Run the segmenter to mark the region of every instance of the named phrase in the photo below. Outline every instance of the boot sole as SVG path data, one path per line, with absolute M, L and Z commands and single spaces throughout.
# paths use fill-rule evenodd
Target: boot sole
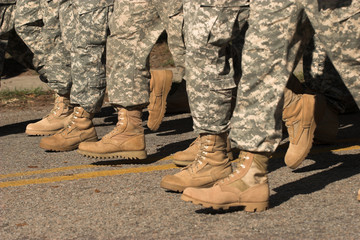
M 78 148 L 79 144 L 67 147 L 61 147 L 51 146 L 40 142 L 39 146 L 43 149 L 47 150 L 48 151 L 62 152 L 66 151 L 70 151 L 74 150 Z
M 115 158 L 122 159 L 136 159 L 143 160 L 147 158 L 147 153 L 145 150 L 141 151 L 126 151 L 110 153 L 95 153 L 81 150 L 77 150 L 78 153 L 82 155 L 90 158 L 107 159 L 111 159 Z
M 165 182 L 161 182 L 160 185 L 160 187 L 165 189 L 168 190 L 181 193 L 188 187 L 193 187 L 191 186 L 185 186 L 177 185 Z M 211 187 L 216 183 L 214 182 L 211 183 L 199 186 L 195 186 L 197 187 L 204 188 L 209 188 Z
M 26 130 L 25 133 L 30 136 L 46 136 L 53 135 L 59 131 L 61 129 L 54 131 L 40 131 L 30 130 Z
M 187 202 L 192 202 L 193 204 L 200 205 L 206 208 L 212 208 L 215 210 L 224 209 L 222 210 L 227 210 L 231 207 L 244 207 L 244 211 L 249 212 L 261 212 L 267 210 L 269 205 L 268 201 L 262 202 L 255 202 L 257 203 L 249 202 L 242 202 L 223 204 L 217 204 L 206 202 L 201 200 L 195 199 L 189 196 L 182 194 L 181 199 Z
M 47 150 L 48 151 L 62 152 L 67 151 L 72 151 L 76 149 L 77 149 L 80 144 L 80 141 L 78 144 L 69 146 L 67 147 L 63 147 L 53 146 L 45 144 L 42 142 L 40 142 L 39 146 L 43 149 Z M 98 141 L 98 138 L 96 137 L 92 138 L 91 138 L 84 141 L 82 142 L 94 142 Z
M 314 134 L 316 127 L 316 125 L 314 121 L 313 123 L 310 127 L 309 131 L 310 131 L 309 135 L 310 139 L 311 139 L 309 144 L 306 149 L 301 156 L 302 157 L 299 157 L 297 161 L 288 161 L 290 160 L 286 158 L 286 154 L 285 157 L 285 162 L 288 167 L 292 169 L 296 169 L 305 159 L 309 153 L 311 149 L 313 144 Z
M 148 121 L 147 125 L 151 131 L 157 131 L 160 126 L 165 115 L 166 109 L 166 102 L 168 94 L 170 91 L 172 83 L 172 79 L 171 81 L 165 81 L 163 85 L 163 88 L 162 93 L 163 91 L 162 98 L 162 104 L 163 102 L 165 106 L 162 108 L 161 109 L 159 117 L 157 121 L 153 124 L 152 123 L 150 126 Z

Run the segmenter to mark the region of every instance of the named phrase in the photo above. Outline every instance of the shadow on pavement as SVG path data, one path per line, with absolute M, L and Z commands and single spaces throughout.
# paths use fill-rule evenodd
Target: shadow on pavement
M 296 181 L 288 183 L 273 189 L 276 193 L 270 196 L 270 209 L 279 206 L 297 195 L 304 194 L 310 194 L 323 189 L 328 185 L 335 182 L 351 177 L 360 173 L 360 160 L 357 159 L 356 154 L 352 155 L 337 155 L 330 152 L 321 154 L 311 155 L 311 159 L 315 161 L 315 163 L 293 171 L 295 174 L 300 173 L 320 170 L 324 170 Z M 244 207 L 232 207 L 227 210 L 215 210 L 211 208 L 204 208 L 196 210 L 195 212 L 201 214 L 209 214 L 213 215 L 218 214 L 222 214 L 240 211 L 243 211 Z M 270 165 L 270 171 L 273 171 L 284 166 L 283 158 L 275 158 Z M 334 150 L 340 147 L 338 146 L 333 146 Z M 270 183 L 271 185 L 271 178 Z
M 327 169 L 322 171 L 301 179 L 290 183 L 288 183 L 274 189 L 273 190 L 277 193 L 270 196 L 271 208 L 278 206 L 287 201 L 293 197 L 297 195 L 304 194 L 309 194 L 320 190 L 324 188 L 328 185 L 334 182 L 348 178 L 360 173 L 360 161 L 358 161 L 356 155 L 338 155 L 331 153 L 326 154 L 318 155 L 312 158 L 316 163 L 312 165 L 305 167 L 305 171 L 312 171 L 320 169 Z M 295 171 L 300 172 L 303 170 L 301 169 Z M 329 169 L 332 165 L 333 167 Z
M 168 136 L 172 135 L 181 134 L 188 132 L 193 131 L 193 127 L 192 129 L 193 124 L 191 116 L 189 116 L 185 118 L 171 120 L 163 121 L 160 126 L 160 128 L 156 132 L 158 137 L 164 136 Z M 146 128 L 145 130 L 145 134 L 153 133 L 150 129 Z
M 156 162 L 166 157 L 167 157 L 176 152 L 179 151 L 186 149 L 194 139 L 189 139 L 191 140 L 187 140 L 169 144 L 165 146 L 158 149 L 157 153 L 149 155 L 148 155 L 147 159 L 143 160 L 135 159 L 136 160 L 120 159 L 108 160 L 104 159 L 103 161 L 100 160 L 92 163 L 92 165 L 104 166 L 105 165 L 112 165 L 133 164 L 151 164 Z
M 0 137 L 14 134 L 25 133 L 26 126 L 31 123 L 37 122 L 38 121 L 42 119 L 33 119 L 35 120 L 31 120 L 23 122 L 22 122 L 6 125 L 0 127 Z

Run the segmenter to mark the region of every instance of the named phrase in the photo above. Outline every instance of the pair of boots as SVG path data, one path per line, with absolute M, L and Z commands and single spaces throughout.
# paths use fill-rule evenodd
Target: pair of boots
M 147 157 L 145 149 L 145 140 L 141 117 L 142 113 L 142 108 L 127 109 L 118 107 L 118 122 L 115 128 L 100 141 L 96 142 L 98 139 L 96 131 L 92 121 L 94 114 L 89 113 L 80 107 L 72 107 L 68 96 L 56 96 L 54 107 L 48 115 L 38 122 L 27 126 L 26 131 L 28 135 L 55 135 L 41 139 L 40 147 L 52 151 L 69 151 L 79 148 L 79 153 L 90 157 L 103 158 L 125 158 L 144 159 Z M 166 98 L 171 88 L 172 76 L 172 71 L 166 70 L 155 70 L 151 72 L 152 77 L 150 81 L 150 92 L 149 116 L 148 125 L 150 129 L 154 131 L 158 129 L 165 114 L 166 108 Z
M 81 142 L 90 141 L 97 141 L 97 135 L 92 121 L 93 115 L 87 112 L 81 107 L 73 107 L 70 103 L 69 97 L 56 95 L 54 107 L 47 116 L 38 122 L 27 125 L 25 133 L 29 135 L 38 135 L 42 136 L 51 135 L 53 136 L 42 138 L 39 145 L 43 149 L 51 151 L 68 151 L 76 149 Z
M 307 156 L 311 148 L 314 141 L 318 143 L 330 143 L 335 142 L 339 124 L 338 115 L 336 111 L 326 104 L 326 101 L 323 96 L 319 95 L 304 94 L 297 94 L 286 88 L 284 92 L 284 98 L 283 119 L 289 135 L 290 144 L 285 156 L 285 162 L 287 166 L 293 169 L 297 168 Z M 187 166 L 193 162 L 200 147 L 199 137 L 186 149 L 173 154 L 173 163 L 178 166 Z M 226 150 L 230 159 L 232 159 L 230 141 L 228 140 Z
M 187 150 L 173 154 L 174 163 L 178 165 L 189 165 L 180 172 L 171 176 L 166 176 L 162 179 L 161 186 L 172 191 L 183 191 L 181 198 L 186 201 L 188 201 L 208 207 L 227 209 L 233 206 L 244 206 L 246 211 L 262 211 L 268 208 L 269 190 L 267 179 L 267 168 L 269 155 L 264 153 L 254 153 L 241 151 L 239 157 L 239 162 L 235 171 L 225 178 L 222 173 L 229 167 L 224 159 L 227 158 L 226 154 L 230 148 L 229 142 L 216 149 L 221 150 L 222 155 L 215 160 L 207 157 L 208 153 L 203 150 L 204 140 L 202 139 L 207 135 L 198 137 Z M 285 162 L 290 168 L 294 168 L 298 167 L 310 151 L 313 142 L 314 136 L 326 142 L 335 140 L 338 127 L 337 113 L 328 107 L 323 97 L 307 94 L 296 94 L 286 88 L 284 98 L 283 119 L 288 130 L 289 134 L 290 144 L 287 152 L 285 156 Z M 202 156 L 202 161 L 197 160 L 199 155 Z M 214 175 L 218 177 L 219 181 L 214 180 Z M 216 139 L 211 143 L 216 145 Z M 214 135 L 214 139 L 221 137 Z M 203 167 L 205 161 L 207 168 Z M 212 172 L 219 172 L 216 175 Z M 197 155 L 193 154 L 198 151 Z M 224 138 L 221 142 L 225 142 Z
M 94 143 L 90 142 L 84 142 L 79 145 L 79 153 L 85 156 L 97 158 L 114 158 L 137 159 L 146 159 L 147 155 L 146 150 L 144 131 L 142 124 L 142 108 L 136 108 L 128 109 L 120 107 L 117 107 L 118 117 L 118 121 L 114 129 L 99 141 Z M 149 116 L 147 124 L 150 130 L 155 131 L 159 128 L 166 111 L 166 99 L 171 87 L 172 81 L 172 71 L 166 70 L 153 70 L 151 72 L 149 105 L 148 106 Z
M 267 165 L 269 157 L 265 154 L 258 154 L 242 151 L 239 156 L 239 162 L 236 169 L 232 171 L 231 163 L 227 153 L 227 133 L 217 135 L 201 134 L 198 140 L 200 145 L 195 161 L 174 175 L 170 175 L 164 176 L 160 184 L 161 187 L 172 191 L 183 192 L 181 198 L 186 201 L 190 201 L 196 204 L 200 204 L 207 207 L 227 209 L 232 206 L 244 206 L 246 211 L 252 212 L 257 211 L 263 211 L 268 208 L 269 192 L 269 188 L 267 180 Z
M 57 96 L 55 100 L 55 106 L 48 115 L 38 122 L 28 125 L 26 129 L 26 134 L 31 135 L 54 135 L 42 138 L 39 144 L 41 148 L 51 151 L 70 151 L 79 148 L 79 152 L 84 155 L 92 157 L 109 158 L 117 157 L 122 158 L 133 158 L 146 159 L 144 131 L 141 122 L 142 109 L 138 109 L 128 110 L 124 108 L 118 108 L 118 122 L 114 130 L 105 136 L 99 142 L 94 125 L 92 121 L 94 114 L 86 112 L 82 107 L 71 107 L 69 98 L 65 97 Z

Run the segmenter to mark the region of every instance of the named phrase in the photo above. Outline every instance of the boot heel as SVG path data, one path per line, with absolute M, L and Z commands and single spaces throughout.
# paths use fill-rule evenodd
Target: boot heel
M 244 211 L 251 212 L 259 212 L 264 211 L 268 209 L 268 202 L 263 202 L 259 203 L 245 203 L 243 204 L 245 207 Z

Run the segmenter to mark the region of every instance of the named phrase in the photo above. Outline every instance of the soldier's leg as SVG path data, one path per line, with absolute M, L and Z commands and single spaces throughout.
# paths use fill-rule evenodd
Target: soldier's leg
M 108 39 L 107 52 L 107 83 L 109 99 L 110 103 L 114 105 L 118 112 L 118 121 L 117 126 L 100 141 L 94 144 L 90 143 L 82 143 L 79 147 L 79 152 L 84 155 L 92 157 L 109 158 L 115 157 L 122 158 L 133 158 L 142 159 L 146 158 L 144 130 L 141 124 L 141 117 L 142 109 L 149 103 L 149 72 L 147 59 L 150 52 L 158 37 L 164 28 L 156 11 L 151 1 L 134 2 L 129 0 L 114 2 L 114 11 L 109 24 L 111 34 Z
M 41 1 L 41 7 L 42 11 L 46 17 L 43 18 L 44 24 L 40 34 L 43 39 L 51 39 L 51 49 L 47 50 L 46 54 L 43 59 L 47 62 L 43 70 L 45 69 L 49 87 L 56 93 L 54 106 L 50 113 L 41 120 L 35 123 L 29 124 L 26 128 L 26 134 L 31 135 L 51 135 L 68 126 L 72 116 L 73 111 L 73 107 L 70 103 L 71 73 L 70 46 L 66 49 L 64 42 L 67 39 L 72 39 L 72 34 L 73 28 L 66 28 L 67 24 L 66 22 L 73 22 L 72 13 L 67 6 L 70 6 L 69 1 L 62 1 L 63 6 L 63 11 L 60 11 L 60 0 L 53 0 L 49 1 Z
M 182 191 L 187 187 L 201 187 L 210 186 L 216 181 L 227 176 L 231 170 L 229 159 L 226 155 L 227 149 L 227 133 L 230 127 L 231 106 L 233 91 L 236 87 L 234 76 L 234 64 L 237 60 L 234 54 L 238 52 L 234 40 L 245 22 L 246 17 L 241 19 L 241 26 L 237 26 L 238 17 L 244 13 L 248 14 L 248 8 L 244 7 L 239 3 L 229 2 L 227 7 L 221 2 L 212 1 L 214 5 L 208 4 L 204 0 L 200 3 L 193 1 L 185 1 L 184 6 L 186 57 L 186 71 L 187 89 L 194 125 L 194 129 L 200 136 L 196 160 L 187 168 L 174 175 L 165 176 L 161 182 L 161 187 L 175 191 Z
M 49 42 L 44 39 L 41 33 L 42 32 L 43 22 L 42 20 L 43 16 L 40 2 L 46 0 L 18 0 L 16 5 L 15 22 L 15 28 L 17 33 L 30 49 L 34 54 L 33 64 L 38 72 L 42 75 L 46 74 L 44 69 L 45 63 L 44 57 L 51 48 Z
M 0 3 L 0 79 L 2 74 L 5 57 L 5 50 L 7 46 L 8 42 L 9 32 L 13 29 L 14 25 L 14 17 L 15 3 L 16 1 L 14 0 L 12 4 L 9 0 L 6 4 Z
M 151 131 L 155 131 L 159 128 L 166 111 L 167 97 L 172 86 L 172 82 L 181 83 L 184 74 L 185 48 L 182 35 L 183 16 L 182 9 L 182 0 L 170 0 L 166 1 L 154 0 L 152 2 L 161 20 L 163 26 L 167 33 L 167 40 L 169 48 L 175 63 L 175 68 L 171 70 L 154 69 L 151 71 L 150 88 L 150 95 L 148 109 L 149 115 L 147 125 Z
M 183 15 L 182 6 L 183 0 L 167 0 L 169 1 L 154 0 L 153 3 L 159 15 L 164 27 L 167 33 L 167 42 L 175 64 L 175 67 L 179 68 L 177 71 L 181 72 L 178 79 L 175 78 L 173 81 L 180 82 L 184 73 L 185 55 L 185 47 L 183 39 Z
M 304 57 L 304 74 L 306 86 L 315 91 L 325 96 L 327 101 L 332 108 L 336 111 L 340 113 L 344 113 L 348 109 L 352 109 L 356 108 L 353 103 L 352 97 L 349 91 L 344 84 L 339 74 L 332 63 L 328 57 L 324 48 L 318 38 L 317 34 L 315 34 L 312 41 L 309 45 L 305 52 Z
M 10 54 L 13 59 L 24 66 L 26 68 L 31 69 L 35 69 L 33 65 L 33 61 L 34 55 L 24 42 L 21 39 L 21 38 L 16 34 L 15 29 L 10 32 L 9 33 L 8 42 L 6 51 Z
M 70 0 L 61 1 L 57 0 L 53 0 L 48 2 L 47 6 L 44 6 L 44 13 L 48 16 L 53 16 L 48 18 L 44 25 L 43 34 L 53 39 L 53 48 L 48 53 L 46 57 L 47 62 L 46 67 L 47 76 L 49 81 L 48 86 L 59 95 L 69 99 L 72 85 L 71 66 L 71 58 L 70 54 L 72 42 L 75 36 L 74 17 Z
M 113 8 L 113 0 L 104 1 L 96 0 L 89 0 L 85 1 L 75 0 L 72 3 L 74 11 L 76 30 L 74 39 L 70 40 L 72 42 L 71 57 L 72 79 L 73 83 L 71 91 L 71 102 L 80 106 L 88 112 L 93 113 L 98 112 L 102 105 L 104 97 L 106 84 L 105 69 L 105 47 L 108 31 L 108 20 Z
M 319 4 L 315 1 L 307 0 L 304 6 L 307 14 L 316 32 L 318 40 L 323 47 L 335 67 L 341 78 L 353 96 L 356 103 L 359 107 L 360 101 L 360 96 L 359 92 L 360 86 L 358 82 L 358 77 L 360 69 L 360 44 L 358 40 L 360 35 L 360 1 L 344 2 L 339 1 L 331 2 L 322 1 L 318 9 L 322 9 L 319 14 L 315 9 Z
M 278 144 L 281 137 L 279 130 L 281 110 L 277 107 L 282 94 L 282 90 L 293 68 L 293 59 L 289 57 L 289 43 L 293 43 L 291 38 L 296 29 L 298 15 L 303 8 L 315 14 L 307 13 L 316 31 L 323 30 L 321 38 L 328 40 L 334 37 L 334 41 L 327 42 L 324 46 L 329 56 L 333 58 L 345 82 L 349 83 L 353 90 L 358 90 L 359 86 L 353 81 L 359 74 L 359 68 L 349 66 L 345 69 L 340 68 L 350 64 L 359 66 L 358 61 L 358 32 L 358 19 L 353 10 L 357 11 L 355 5 L 338 15 L 342 17 L 342 21 L 329 21 L 336 19 L 336 10 L 319 11 L 318 1 L 309 0 L 304 2 L 300 1 L 291 3 L 282 1 L 264 1 L 252 2 L 250 26 L 245 43 L 244 55 L 244 72 L 241 92 L 238 96 L 238 104 L 235 110 L 233 121 L 232 135 L 237 144 L 248 153 L 244 157 L 240 168 L 231 176 L 222 182 L 209 189 L 186 189 L 183 195 L 183 199 L 208 206 L 226 208 L 230 206 L 245 206 L 245 210 L 263 210 L 265 205 L 262 196 L 258 190 L 263 184 L 259 174 L 256 182 L 249 186 L 244 185 L 243 181 L 251 171 L 252 160 L 259 154 L 249 153 L 249 151 L 259 153 L 264 151 L 273 152 Z M 258 41 L 246 41 L 250 37 L 256 37 Z M 264 161 L 255 161 L 265 166 Z M 345 31 L 346 41 L 342 38 Z M 328 15 L 323 18 L 317 15 Z M 355 55 L 346 56 L 350 52 Z M 267 91 L 264 87 L 270 88 Z M 330 14 L 335 11 L 335 15 Z M 272 86 L 267 86 L 270 82 Z M 313 121 L 308 124 L 312 125 Z
M 294 36 L 300 11 L 295 4 L 279 0 L 273 1 L 262 0 L 264 1 L 251 1 L 250 8 L 249 28 L 246 34 L 242 62 L 242 68 L 243 74 L 239 84 L 236 104 L 232 119 L 230 136 L 240 149 L 239 162 L 235 171 L 229 177 L 207 189 L 186 188 L 181 199 L 209 207 L 226 209 L 232 206 L 245 206 L 245 211 L 262 211 L 267 208 L 269 197 L 269 188 L 266 174 L 269 154 L 275 150 L 281 139 L 281 117 L 282 109 L 278 105 L 283 93 L 284 87 L 294 67 L 293 65 L 295 54 L 285 52 L 290 43 L 295 47 L 299 47 L 299 43 L 291 41 Z
M 67 151 L 77 149 L 81 142 L 92 142 L 97 141 L 97 134 L 92 121 L 95 113 L 99 111 L 102 105 L 104 97 L 106 84 L 105 81 L 105 46 L 108 30 L 108 18 L 112 9 L 112 1 L 90 0 L 85 1 L 81 0 L 73 0 L 67 5 L 69 12 L 73 14 L 73 18 L 60 19 L 60 26 L 63 32 L 71 28 L 75 29 L 73 37 L 67 37 L 63 38 L 65 48 L 70 46 L 71 71 L 72 83 L 70 97 L 70 101 L 75 107 L 69 123 L 66 128 L 52 136 L 41 139 L 39 146 L 47 150 L 58 151 Z M 62 12 L 64 6 L 61 4 L 60 11 Z

